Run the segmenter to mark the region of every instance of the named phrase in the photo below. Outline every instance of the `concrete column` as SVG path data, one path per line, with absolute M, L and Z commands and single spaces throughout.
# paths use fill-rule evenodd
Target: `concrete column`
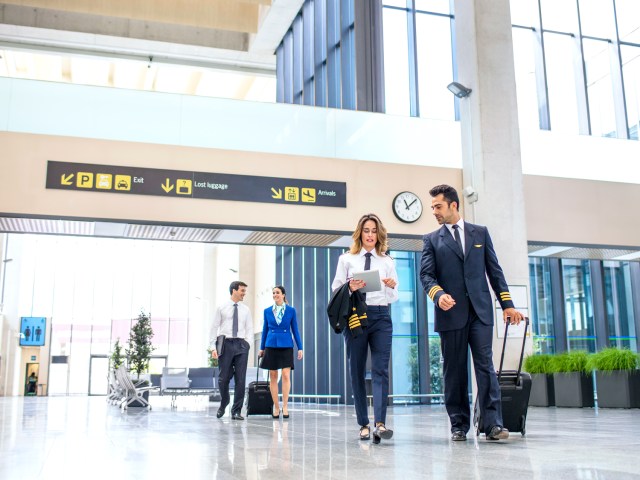
M 464 201 L 464 215 L 465 219 L 488 227 L 499 259 L 509 285 L 527 286 L 527 306 L 529 302 L 529 285 L 526 228 L 513 51 L 509 0 L 454 0 L 456 53 L 458 82 L 473 90 L 468 97 L 460 99 L 463 163 L 463 186 L 472 186 L 478 195 L 476 203 L 470 203 L 467 197 Z M 515 368 L 521 344 L 515 339 L 508 344 L 505 368 Z M 496 337 L 494 341 L 494 364 L 498 365 L 502 338 L 497 340 L 497 331 L 502 329 L 502 319 L 496 319 Z

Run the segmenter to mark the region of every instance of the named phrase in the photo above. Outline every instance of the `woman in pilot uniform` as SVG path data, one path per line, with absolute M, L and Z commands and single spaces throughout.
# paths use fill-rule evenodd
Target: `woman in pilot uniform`
M 303 357 L 302 343 L 298 328 L 296 310 L 286 303 L 286 292 L 283 286 L 275 286 L 272 291 L 274 304 L 264 310 L 264 319 L 259 357 L 263 357 L 260 367 L 269 370 L 270 382 L 270 389 L 274 405 L 274 409 L 272 413 L 273 418 L 280 418 L 280 409 L 278 393 L 278 370 L 282 369 L 282 391 L 283 399 L 282 410 L 283 418 L 289 418 L 288 405 L 288 399 L 291 385 L 290 376 L 291 371 L 294 367 L 293 342 L 294 337 L 298 350 L 297 357 L 300 361 Z
M 353 242 L 348 252 L 340 256 L 332 287 L 333 291 L 348 282 L 350 291 L 354 292 L 366 286 L 364 281 L 352 278 L 354 273 L 366 270 L 377 270 L 380 277 L 381 290 L 366 293 L 366 323 L 362 334 L 356 335 L 348 328 L 344 328 L 344 335 L 357 420 L 360 427 L 359 436 L 361 440 L 368 440 L 373 432 L 373 443 L 379 443 L 381 439 L 390 439 L 393 435 L 393 431 L 385 426 L 389 388 L 389 362 L 391 350 L 393 325 L 390 315 L 390 304 L 398 300 L 398 277 L 393 259 L 388 254 L 387 231 L 378 216 L 374 214 L 368 214 L 361 217 L 352 236 Z M 374 427 L 372 431 L 368 414 L 365 382 L 368 351 L 371 352 L 372 393 L 374 412 Z

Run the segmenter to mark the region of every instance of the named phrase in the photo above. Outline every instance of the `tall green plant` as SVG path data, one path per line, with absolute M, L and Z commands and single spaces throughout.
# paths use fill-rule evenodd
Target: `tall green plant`
M 111 369 L 115 371 L 123 364 L 125 360 L 125 356 L 123 355 L 122 348 L 120 344 L 120 339 L 118 338 L 115 343 L 110 357 Z
M 566 372 L 580 372 L 587 373 L 591 370 L 588 365 L 588 360 L 589 354 L 585 351 L 576 350 L 574 351 L 566 352 L 559 354 L 553 355 L 549 362 L 549 373 Z
M 589 356 L 589 361 L 588 361 L 590 368 L 601 371 L 632 370 L 638 368 L 638 355 L 627 349 L 621 349 L 613 347 L 609 347 Z
M 429 366 L 430 372 L 430 392 L 433 394 L 439 394 L 443 393 L 443 376 L 441 358 L 440 338 L 429 338 L 429 358 L 430 362 Z
M 208 366 L 211 367 L 218 367 L 219 365 L 218 359 L 217 358 L 213 358 L 212 353 L 213 349 L 210 347 L 207 348 L 208 360 Z
M 148 370 L 151 353 L 155 350 L 151 342 L 153 335 L 153 331 L 151 325 L 150 315 L 141 310 L 139 315 L 131 329 L 129 338 L 128 347 L 126 351 L 127 358 L 130 372 L 136 372 L 138 380 L 140 375 Z
M 538 354 L 536 355 L 531 355 L 525 358 L 524 365 L 524 370 L 531 374 L 545 374 L 550 373 L 550 367 L 549 363 L 553 355 L 545 354 Z

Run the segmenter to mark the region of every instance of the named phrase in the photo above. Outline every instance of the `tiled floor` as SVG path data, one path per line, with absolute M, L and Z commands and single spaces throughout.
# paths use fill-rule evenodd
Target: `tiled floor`
M 178 398 L 178 409 L 171 409 L 167 397 L 152 397 L 153 410 L 120 412 L 117 407 L 107 405 L 103 397 L 0 398 L 0 480 L 55 479 L 166 479 L 189 480 L 212 479 L 395 479 L 410 480 L 418 478 L 455 479 L 616 479 L 640 478 L 640 410 L 530 408 L 526 438 L 515 433 L 508 441 L 496 443 L 471 436 L 467 442 L 449 442 L 447 416 L 441 406 L 399 406 L 390 408 L 388 422 L 396 431 L 394 438 L 379 445 L 357 440 L 357 428 L 352 407 L 293 404 L 290 419 L 275 421 L 268 417 L 251 417 L 243 422 L 233 421 L 227 416 L 216 420 L 217 404 L 207 402 L 205 398 Z

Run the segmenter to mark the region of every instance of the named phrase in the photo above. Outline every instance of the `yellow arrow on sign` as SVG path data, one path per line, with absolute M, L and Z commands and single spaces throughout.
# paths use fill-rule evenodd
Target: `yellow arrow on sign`
M 271 188 L 271 191 L 275 194 L 271 196 L 273 197 L 271 198 L 278 199 L 282 199 L 282 191 L 281 189 L 277 189 Z
M 61 176 L 61 184 L 64 185 L 72 185 L 73 182 L 71 181 L 74 176 L 74 174 L 70 174 L 67 176 L 66 177 L 63 173 Z
M 161 186 L 166 193 L 168 193 L 172 191 L 174 187 L 174 185 L 170 184 L 170 179 L 166 177 L 166 181 L 164 185 L 163 183 Z

